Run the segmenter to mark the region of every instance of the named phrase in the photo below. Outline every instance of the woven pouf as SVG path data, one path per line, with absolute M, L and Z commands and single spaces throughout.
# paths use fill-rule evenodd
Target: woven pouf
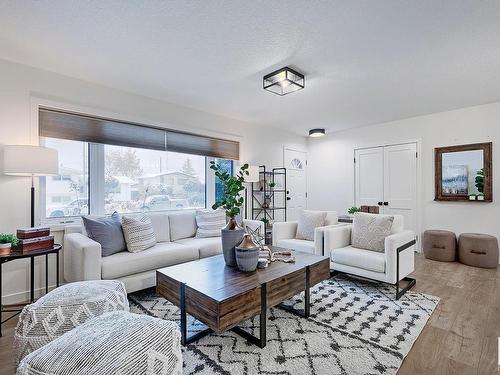
M 76 282 L 64 285 L 53 290 L 39 299 L 35 303 L 25 306 L 20 315 L 14 336 L 15 358 L 17 364 L 25 356 L 90 319 L 108 312 L 123 310 L 128 312 L 129 306 L 126 291 L 122 282 L 113 280 L 97 280 L 93 281 Z
M 425 258 L 438 261 L 447 262 L 452 262 L 456 260 L 456 253 L 457 241 L 455 233 L 453 232 L 442 230 L 425 230 L 423 238 L 423 249 Z
M 182 374 L 182 357 L 179 328 L 174 322 L 144 315 L 140 315 L 122 311 L 115 311 L 90 320 L 28 355 L 21 362 L 17 370 L 17 375 L 67 375 L 111 375 L 115 374 L 126 375 L 159 375 Z
M 484 234 L 470 233 L 464 233 L 459 236 L 459 261 L 464 264 L 471 266 L 485 268 L 495 268 L 498 266 L 499 258 L 499 253 L 498 242 L 496 237 Z

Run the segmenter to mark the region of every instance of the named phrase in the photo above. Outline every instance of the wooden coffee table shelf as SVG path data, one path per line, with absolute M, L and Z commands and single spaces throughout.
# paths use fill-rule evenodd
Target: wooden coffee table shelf
M 329 258 L 303 253 L 293 252 L 296 259 L 295 263 L 274 262 L 267 267 L 248 274 L 226 266 L 222 255 L 207 258 L 157 270 L 157 293 L 181 309 L 181 324 L 182 344 L 186 345 L 212 332 L 221 333 L 231 329 L 251 342 L 261 347 L 266 346 L 266 321 L 267 309 L 275 306 L 282 307 L 291 312 L 309 318 L 310 304 L 309 288 L 330 277 Z M 260 314 L 260 336 L 256 337 L 238 327 L 238 323 Z M 187 338 L 187 336 L 187 313 L 205 324 L 210 328 Z M 305 290 L 304 310 L 297 310 L 281 305 L 282 302 L 298 294 Z M 271 248 L 275 251 L 283 249 Z

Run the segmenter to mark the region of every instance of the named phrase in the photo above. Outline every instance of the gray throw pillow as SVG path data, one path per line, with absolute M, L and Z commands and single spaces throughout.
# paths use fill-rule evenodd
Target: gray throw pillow
M 120 215 L 115 212 L 109 217 L 91 217 L 83 216 L 82 219 L 87 236 L 93 240 L 101 244 L 102 254 L 103 257 L 109 256 L 116 253 L 124 251 L 127 249 L 122 229 Z
M 391 234 L 391 230 L 394 219 L 393 216 L 382 215 L 362 213 L 356 213 L 353 218 L 352 235 L 352 246 L 358 248 L 380 252 L 385 252 L 385 238 Z
M 301 239 L 305 240 L 314 241 L 314 232 L 315 228 L 324 226 L 327 212 L 302 210 L 299 215 L 297 230 L 296 235 L 296 239 Z

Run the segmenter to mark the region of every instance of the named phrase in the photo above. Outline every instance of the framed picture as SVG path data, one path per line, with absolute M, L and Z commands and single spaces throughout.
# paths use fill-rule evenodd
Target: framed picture
M 483 143 L 463 145 L 435 148 L 435 201 L 469 201 L 492 202 L 492 142 L 488 143 Z

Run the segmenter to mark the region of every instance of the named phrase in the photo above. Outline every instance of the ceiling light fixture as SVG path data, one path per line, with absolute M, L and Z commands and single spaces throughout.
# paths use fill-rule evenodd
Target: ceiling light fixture
M 309 136 L 312 137 L 321 137 L 325 135 L 325 129 L 323 128 L 317 128 L 309 130 Z
M 263 78 L 263 87 L 264 89 L 281 96 L 297 91 L 305 87 L 305 79 L 304 75 L 288 67 L 284 67 L 266 75 Z

